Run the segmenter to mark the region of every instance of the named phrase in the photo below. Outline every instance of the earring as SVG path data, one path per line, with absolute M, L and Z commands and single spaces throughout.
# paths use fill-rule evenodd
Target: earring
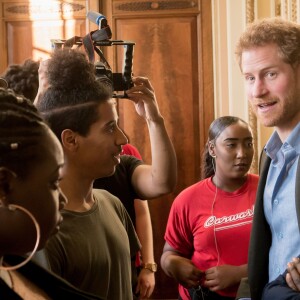
M 8 207 L 9 210 L 14 211 L 17 209 L 18 209 L 25 213 L 33 222 L 36 229 L 37 237 L 35 245 L 33 250 L 29 256 L 21 263 L 17 265 L 13 266 L 9 266 L 7 267 L 0 265 L 0 270 L 6 270 L 10 271 L 11 270 L 15 270 L 21 267 L 27 263 L 33 256 L 37 250 L 38 247 L 40 242 L 40 227 L 37 221 L 33 215 L 33 214 L 23 207 L 18 205 L 12 204 L 8 205 Z

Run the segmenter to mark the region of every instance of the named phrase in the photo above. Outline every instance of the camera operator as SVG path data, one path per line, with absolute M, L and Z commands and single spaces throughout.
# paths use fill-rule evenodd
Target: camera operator
M 130 183 L 130 189 L 134 191 L 134 196 L 129 195 L 129 199 L 133 206 L 135 198 L 144 199 L 152 199 L 171 192 L 175 186 L 177 178 L 177 165 L 175 152 L 166 130 L 163 118 L 159 111 L 153 87 L 147 78 L 143 77 L 133 77 L 134 87 L 126 91 L 129 100 L 134 103 L 137 113 L 144 118 L 147 123 L 150 137 L 152 158 L 152 164 L 148 165 L 136 159 L 130 158 L 130 164 L 125 164 L 126 156 L 120 158 L 120 164 L 116 166 L 117 172 L 119 168 L 125 168 L 128 170 L 122 173 L 122 177 L 117 179 L 118 183 L 115 187 L 114 191 L 109 191 L 114 194 L 120 191 L 121 195 L 128 196 L 126 193 L 128 182 Z M 154 274 L 155 268 L 149 269 L 149 265 L 155 266 L 152 244 L 152 236 L 148 234 L 148 237 L 142 245 L 142 258 L 144 267 L 140 273 L 135 292 L 138 292 L 142 298 L 150 297 L 153 291 L 155 283 Z M 47 80 L 48 71 L 44 68 L 47 64 L 41 63 L 41 67 L 38 74 L 45 84 Z M 36 103 L 39 107 L 39 102 L 43 100 L 43 88 L 47 87 L 48 83 L 43 85 L 39 91 L 41 97 L 37 97 Z M 147 226 L 151 225 L 150 215 L 142 230 L 140 227 L 137 231 L 144 232 L 146 237 Z M 108 180 L 113 180 L 114 175 L 105 179 Z M 67 279 L 72 282 L 72 277 Z M 85 81 L 84 76 L 80 80 Z M 55 79 L 59 82 L 59 77 Z M 89 290 L 91 293 L 96 291 Z M 77 73 L 73 76 L 79 76 Z M 100 170 L 102 165 L 99 165 Z M 141 242 L 144 239 L 140 238 Z M 51 86 L 51 79 L 49 81 Z

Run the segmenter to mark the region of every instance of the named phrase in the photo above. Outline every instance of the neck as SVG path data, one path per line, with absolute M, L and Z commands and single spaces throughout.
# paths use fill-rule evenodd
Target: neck
M 246 182 L 247 178 L 247 174 L 243 177 L 235 179 L 223 180 L 222 180 L 215 174 L 212 179 L 213 182 L 216 187 L 227 192 L 233 192 L 238 189 Z
M 280 139 L 282 143 L 284 143 L 292 131 L 295 127 L 295 126 L 291 128 L 285 128 L 275 127 L 275 129 L 277 132 Z
M 68 201 L 65 207 L 65 209 L 73 211 L 82 212 L 90 210 L 94 203 L 93 193 L 92 195 L 93 182 L 89 180 L 87 181 L 81 180 L 77 180 L 71 177 L 65 176 L 61 182 L 60 187 L 62 191 L 66 197 Z

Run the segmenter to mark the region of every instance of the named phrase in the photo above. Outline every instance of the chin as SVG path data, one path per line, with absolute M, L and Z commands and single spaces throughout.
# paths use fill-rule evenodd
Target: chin
M 109 170 L 105 176 L 102 177 L 107 177 L 111 176 L 115 173 L 116 167 L 114 166 L 112 170 L 111 168 L 110 172 Z

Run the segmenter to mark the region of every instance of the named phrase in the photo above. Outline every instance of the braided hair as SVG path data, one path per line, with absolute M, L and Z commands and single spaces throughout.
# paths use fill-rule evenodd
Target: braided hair
M 31 101 L 23 96 L 15 94 L 12 90 L 0 88 L 0 167 L 6 167 L 17 173 L 20 178 L 25 178 L 28 171 L 32 166 L 33 164 L 37 163 L 42 156 L 39 146 L 41 145 L 41 137 L 45 134 L 45 130 L 49 130 L 35 107 Z

